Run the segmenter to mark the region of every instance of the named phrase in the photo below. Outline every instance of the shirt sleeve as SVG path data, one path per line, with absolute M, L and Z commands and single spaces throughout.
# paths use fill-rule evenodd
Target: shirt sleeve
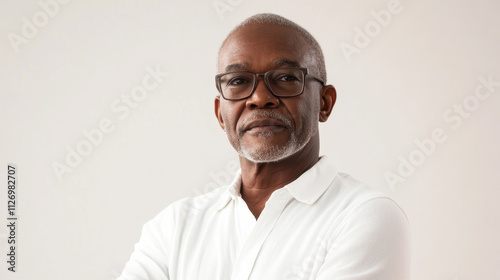
M 362 203 L 346 216 L 338 233 L 331 243 L 323 264 L 317 274 L 317 280 L 410 280 L 410 230 L 407 217 L 395 202 L 388 198 L 375 198 Z
M 162 280 L 169 280 L 168 261 L 168 240 L 170 240 L 168 236 L 168 230 L 173 228 L 173 220 L 170 216 L 167 208 L 153 219 L 145 224 L 143 227 L 141 237 L 138 243 L 135 244 L 134 250 L 121 275 L 117 280 L 145 280 L 149 279 Z

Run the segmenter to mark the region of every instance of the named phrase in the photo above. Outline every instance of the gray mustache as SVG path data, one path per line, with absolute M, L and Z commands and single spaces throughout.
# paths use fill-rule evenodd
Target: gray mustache
M 267 110 L 269 111 L 258 111 L 245 119 L 238 125 L 238 130 L 241 131 L 246 124 L 256 119 L 267 118 L 271 119 L 275 119 L 284 123 L 286 127 L 290 129 L 292 126 L 292 122 L 287 118 L 281 114 L 275 111 Z

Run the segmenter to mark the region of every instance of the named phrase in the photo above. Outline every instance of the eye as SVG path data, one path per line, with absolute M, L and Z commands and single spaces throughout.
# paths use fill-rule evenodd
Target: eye
M 282 74 L 275 77 L 276 82 L 277 81 L 284 82 L 291 82 L 297 81 L 301 80 L 297 77 L 293 75 L 289 74 Z
M 247 78 L 243 77 L 233 77 L 235 78 L 231 78 L 227 83 L 228 86 L 237 86 L 244 85 L 250 82 L 251 81 Z

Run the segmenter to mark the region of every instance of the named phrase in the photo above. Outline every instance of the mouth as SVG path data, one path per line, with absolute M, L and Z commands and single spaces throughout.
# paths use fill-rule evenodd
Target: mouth
M 248 132 L 258 132 L 273 131 L 277 131 L 286 129 L 287 127 L 284 123 L 276 119 L 257 119 L 247 123 L 243 128 L 242 131 L 243 133 Z

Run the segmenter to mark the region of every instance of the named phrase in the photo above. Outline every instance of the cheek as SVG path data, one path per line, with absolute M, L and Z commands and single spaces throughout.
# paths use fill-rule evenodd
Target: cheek
M 229 104 L 226 102 L 222 103 L 221 104 L 221 117 L 224 123 L 224 127 L 226 131 L 229 130 L 235 130 L 237 121 L 239 117 L 238 111 L 236 107 L 231 104 Z
M 300 119 L 301 125 L 298 129 L 309 129 L 315 126 L 319 121 L 319 114 L 320 102 L 319 98 L 308 97 L 298 103 L 296 108 L 297 112 L 294 114 Z

